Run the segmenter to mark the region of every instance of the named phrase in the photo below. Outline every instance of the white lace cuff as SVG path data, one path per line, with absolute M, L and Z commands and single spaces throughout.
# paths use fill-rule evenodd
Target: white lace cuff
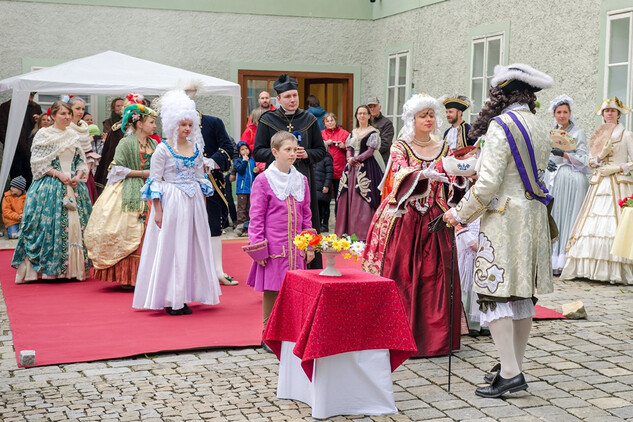
M 450 211 L 451 213 L 460 224 L 465 225 L 466 225 L 466 220 L 461 219 L 457 214 L 457 212 L 455 208 L 451 208 Z
M 131 171 L 131 169 L 121 166 L 113 166 L 108 174 L 106 186 L 109 186 L 120 181 L 124 180 Z
M 217 169 L 221 168 L 219 166 L 213 159 L 209 158 L 203 157 L 203 163 L 206 169 L 207 167 L 208 171 L 209 171 Z

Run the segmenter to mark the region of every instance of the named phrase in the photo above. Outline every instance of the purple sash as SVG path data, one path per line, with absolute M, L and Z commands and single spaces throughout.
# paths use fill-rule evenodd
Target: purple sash
M 509 143 L 513 157 L 522 181 L 527 192 L 532 197 L 547 206 L 553 198 L 545 186 L 539 182 L 532 142 L 526 129 L 513 112 L 508 112 L 507 114 L 512 120 L 522 135 L 520 141 L 525 148 L 520 148 L 527 151 L 528 156 L 526 157 L 521 154 L 519 146 L 507 124 L 502 120 L 502 116 L 495 117 L 494 120 L 503 128 Z

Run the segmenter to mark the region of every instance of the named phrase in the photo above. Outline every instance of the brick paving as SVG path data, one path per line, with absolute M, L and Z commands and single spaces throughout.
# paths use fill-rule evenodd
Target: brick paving
M 535 321 L 527 351 L 524 371 L 530 389 L 508 396 L 504 400 L 479 398 L 473 393 L 485 373 L 495 363 L 496 352 L 489 337 L 462 337 L 462 349 L 454 354 L 451 393 L 446 391 L 448 358 L 417 359 L 408 361 L 393 373 L 395 396 L 399 414 L 377 417 L 358 415 L 331 418 L 337 421 L 495 421 L 512 422 L 535 421 L 612 421 L 633 420 L 633 292 L 633 287 L 586 282 L 555 282 L 555 293 L 540 297 L 540 304 L 560 311 L 562 304 L 577 300 L 583 301 L 589 316 L 587 320 Z M 215 349 L 156 354 L 119 359 L 23 369 L 17 367 L 4 299 L 0 296 L 0 420 L 7 422 L 18 421 L 262 421 L 311 420 L 311 409 L 303 403 L 275 398 L 278 364 L 274 356 L 259 348 Z

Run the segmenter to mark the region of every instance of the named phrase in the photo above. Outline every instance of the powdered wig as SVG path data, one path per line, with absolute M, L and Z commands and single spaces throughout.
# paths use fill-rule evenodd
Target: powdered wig
M 428 95 L 423 93 L 412 96 L 404 105 L 403 108 L 402 119 L 404 124 L 401 138 L 408 142 L 412 141 L 415 132 L 414 125 L 415 115 L 420 111 L 430 108 L 435 112 L 436 124 L 433 133 L 438 136 L 440 133 L 439 129 L 443 123 L 443 122 L 440 116 L 441 108 L 439 101 Z
M 177 151 L 178 130 L 180 122 L 184 120 L 188 120 L 192 121 L 193 125 L 192 133 L 187 140 L 198 144 L 201 150 L 204 148 L 204 141 L 201 134 L 200 125 L 200 116 L 196 108 L 195 102 L 182 90 L 174 90 L 166 93 L 160 98 L 160 113 L 163 132 L 163 137 L 172 140 L 174 144 L 174 150 Z

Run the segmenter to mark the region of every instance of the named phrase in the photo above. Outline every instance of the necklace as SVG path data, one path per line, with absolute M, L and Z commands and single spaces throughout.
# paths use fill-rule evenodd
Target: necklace
M 139 150 L 143 152 L 147 152 L 149 149 L 149 139 L 148 141 L 147 137 L 143 143 L 139 138 Z
M 430 137 L 428 141 L 421 141 L 414 137 L 413 138 L 412 143 L 414 143 L 414 144 L 422 147 L 430 145 L 433 141 L 432 137 L 431 139 Z
M 282 112 L 282 114 L 288 123 L 287 128 L 289 132 L 292 132 L 294 128 L 294 127 L 292 124 L 293 121 L 296 115 L 296 110 L 294 114 L 293 112 L 292 118 L 289 120 L 285 113 Z

